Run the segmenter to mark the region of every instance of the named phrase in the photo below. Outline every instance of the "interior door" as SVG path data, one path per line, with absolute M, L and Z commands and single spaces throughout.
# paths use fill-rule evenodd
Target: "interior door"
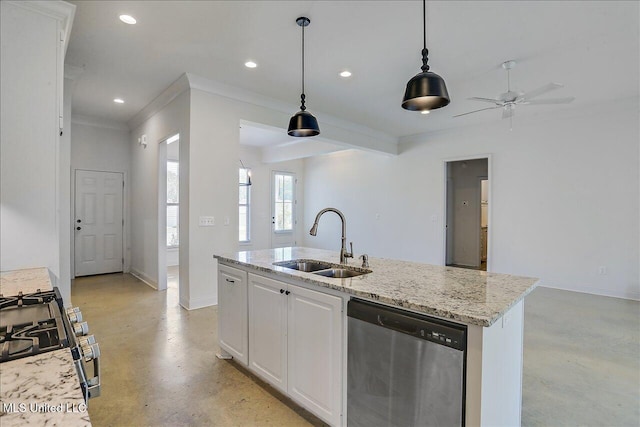
M 294 173 L 286 172 L 272 171 L 272 196 L 271 200 L 272 220 L 271 247 L 276 248 L 296 246 L 295 231 L 297 222 L 296 217 L 296 186 L 297 180 Z
M 445 265 L 449 265 L 453 263 L 453 209 L 454 205 L 453 192 L 453 180 L 448 177 L 446 185 L 446 254 Z M 450 164 L 448 164 L 446 168 L 450 169 Z
M 81 276 L 119 272 L 123 271 L 123 185 L 124 181 L 122 173 L 81 170 L 77 170 L 75 178 L 75 217 L 74 221 L 75 243 L 75 276 Z

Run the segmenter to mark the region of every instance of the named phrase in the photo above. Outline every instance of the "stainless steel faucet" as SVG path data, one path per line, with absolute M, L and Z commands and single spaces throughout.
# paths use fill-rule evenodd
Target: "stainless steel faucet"
M 325 213 L 330 211 L 336 213 L 340 218 L 342 222 L 342 235 L 341 239 L 340 262 L 342 264 L 347 264 L 347 258 L 353 258 L 353 244 L 354 243 L 350 242 L 350 247 L 351 251 L 349 253 L 346 248 L 346 220 L 342 212 L 337 209 L 333 208 L 325 208 L 320 211 L 317 215 L 315 219 L 314 223 L 310 231 L 310 235 L 316 236 L 317 232 L 318 224 L 320 217 Z

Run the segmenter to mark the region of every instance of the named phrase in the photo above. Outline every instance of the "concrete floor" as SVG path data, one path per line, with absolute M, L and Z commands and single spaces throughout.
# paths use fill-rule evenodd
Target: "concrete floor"
M 215 306 L 187 312 L 178 306 L 177 272 L 169 270 L 169 290 L 159 293 L 128 274 L 116 274 L 75 279 L 72 288 L 73 304 L 80 307 L 102 349 L 102 396 L 90 401 L 89 412 L 93 426 L 171 426 L 194 425 L 238 426 L 295 426 L 322 425 L 320 421 L 285 398 L 254 376 L 230 362 L 216 359 L 217 312 Z M 522 425 L 530 426 L 640 426 L 640 303 L 544 288 L 537 288 L 526 300 Z

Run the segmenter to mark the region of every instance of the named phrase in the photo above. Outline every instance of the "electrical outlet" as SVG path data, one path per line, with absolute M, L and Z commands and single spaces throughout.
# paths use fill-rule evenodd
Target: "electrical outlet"
M 438 221 L 438 215 L 435 214 L 431 216 L 431 221 L 434 222 L 434 223 Z
M 200 216 L 199 219 L 199 226 L 204 227 L 208 227 L 215 226 L 215 217 L 211 216 Z
M 607 275 L 607 267 L 605 266 L 600 266 L 598 269 L 598 274 L 601 275 Z
M 224 220 L 224 224 L 225 226 L 229 226 L 230 224 L 230 218 L 229 216 L 225 216 Z

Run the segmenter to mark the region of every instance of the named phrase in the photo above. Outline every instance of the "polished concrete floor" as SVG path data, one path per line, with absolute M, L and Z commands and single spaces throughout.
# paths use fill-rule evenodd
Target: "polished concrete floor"
M 169 270 L 169 290 L 158 292 L 126 273 L 75 279 L 72 288 L 73 303 L 81 308 L 102 349 L 102 396 L 90 401 L 89 412 L 94 426 L 184 426 L 188 425 L 243 426 L 301 426 L 322 424 L 318 420 L 233 363 L 215 358 L 217 324 L 215 307 L 189 311 L 180 308 L 177 301 L 176 272 Z M 640 303 L 544 288 L 537 288 L 526 300 L 522 425 L 528 426 L 640 426 Z

